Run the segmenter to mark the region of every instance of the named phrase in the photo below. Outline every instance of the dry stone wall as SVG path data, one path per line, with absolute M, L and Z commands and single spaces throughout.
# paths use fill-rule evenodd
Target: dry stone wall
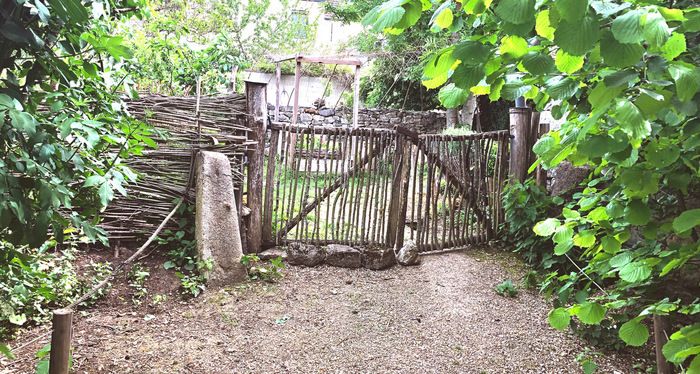
M 446 117 L 444 111 L 407 111 L 395 109 L 380 109 L 364 108 L 359 110 L 358 123 L 359 127 L 378 128 L 392 128 L 397 125 L 422 133 L 438 133 L 446 127 Z M 298 117 L 298 123 L 306 125 L 321 126 L 340 126 L 352 124 L 352 110 L 345 108 L 338 109 L 324 108 L 319 109 L 306 107 L 301 107 Z M 291 122 L 292 112 L 292 107 L 281 107 L 279 122 Z M 269 117 L 274 121 L 274 106 L 269 106 Z

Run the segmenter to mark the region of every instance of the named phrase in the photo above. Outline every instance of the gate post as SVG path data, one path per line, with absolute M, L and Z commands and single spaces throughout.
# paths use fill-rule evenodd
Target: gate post
M 393 174 L 390 200 L 389 205 L 389 217 L 387 231 L 386 245 L 391 248 L 403 246 L 403 236 L 405 224 L 407 208 L 407 202 L 410 155 L 410 143 L 408 137 L 413 135 L 398 127 L 395 127 L 396 133 L 396 143 L 395 156 L 393 166 Z
M 531 116 L 532 112 L 530 108 L 510 108 L 510 130 L 511 140 L 509 170 L 509 175 L 512 180 L 516 180 L 521 182 L 526 179 L 529 166 L 530 141 L 529 141 L 531 130 Z
M 248 159 L 247 192 L 247 205 L 251 210 L 247 232 L 248 242 L 247 253 L 257 253 L 261 251 L 262 232 L 263 190 L 263 178 L 265 143 L 265 135 L 268 118 L 266 91 L 266 83 L 245 80 L 245 84 L 248 120 L 248 126 L 251 130 L 250 139 L 256 142 L 254 149 L 247 152 Z

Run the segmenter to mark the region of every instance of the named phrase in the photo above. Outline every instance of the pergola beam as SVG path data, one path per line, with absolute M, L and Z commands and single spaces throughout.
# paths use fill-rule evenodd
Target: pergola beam
M 276 89 L 275 118 L 276 122 L 279 118 L 279 108 L 280 86 L 281 75 L 280 62 L 293 60 L 296 62 L 295 71 L 295 76 L 293 94 L 293 106 L 291 123 L 295 125 L 298 121 L 299 99 L 299 92 L 301 76 L 301 63 L 316 63 L 336 65 L 345 65 L 354 66 L 353 95 L 353 127 L 358 127 L 359 101 L 359 81 L 360 69 L 362 65 L 362 61 L 358 59 L 350 59 L 338 57 L 323 57 L 295 55 L 279 58 L 273 60 L 276 66 Z

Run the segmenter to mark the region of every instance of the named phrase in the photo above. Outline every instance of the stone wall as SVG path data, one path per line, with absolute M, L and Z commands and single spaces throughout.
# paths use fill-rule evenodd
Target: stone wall
M 382 128 L 392 128 L 397 125 L 422 133 L 437 133 L 444 129 L 446 124 L 445 111 L 428 111 L 424 112 L 393 109 L 376 109 L 364 108 L 359 110 L 358 123 L 359 127 Z M 335 110 L 331 108 L 323 108 L 319 109 L 306 107 L 302 107 L 299 112 L 298 123 L 306 125 L 321 126 L 337 126 L 352 124 L 352 110 L 347 108 Z M 291 122 L 292 112 L 292 107 L 281 107 L 279 122 Z M 274 120 L 274 106 L 268 106 L 270 119 Z

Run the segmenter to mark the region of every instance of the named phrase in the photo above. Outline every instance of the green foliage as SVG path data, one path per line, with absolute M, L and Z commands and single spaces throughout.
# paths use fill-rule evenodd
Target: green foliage
M 182 289 L 185 295 L 196 297 L 205 290 L 206 278 L 205 273 L 213 267 L 211 261 L 200 260 L 197 253 L 195 235 L 194 212 L 194 206 L 190 204 L 182 204 L 176 213 L 173 220 L 177 223 L 177 229 L 171 229 L 163 230 L 162 235 L 157 238 L 159 244 L 163 245 L 168 250 L 167 254 L 169 258 L 163 265 L 165 269 L 172 269 L 176 270 L 176 275 L 180 280 Z
M 172 1 L 157 0 L 150 2 L 145 12 L 149 15 L 139 22 L 127 21 L 120 25 L 138 62 L 138 68 L 134 69 L 134 80 L 140 90 L 169 94 L 194 94 L 198 76 L 201 80 L 202 93 L 224 92 L 230 89 L 233 71 L 237 68 L 243 69 L 264 64 L 270 53 L 281 55 L 296 53 L 310 46 L 314 39 L 313 24 L 302 23 L 296 20 L 293 11 L 294 3 L 282 1 L 278 10 L 270 0 L 258 1 L 226 0 L 207 1 L 203 0 L 189 1 L 180 0 Z
M 10 338 L 17 328 L 37 323 L 43 323 L 50 319 L 50 309 L 70 303 L 112 273 L 110 263 L 91 263 L 85 273 L 79 275 L 73 265 L 76 249 L 69 247 L 55 254 L 51 251 L 56 249 L 56 243 L 49 242 L 37 249 L 31 249 L 25 245 L 17 247 L 7 242 L 0 242 L 0 255 L 3 261 L 9 259 L 6 266 L 0 267 L 0 298 L 3 302 L 0 306 L 0 341 Z M 85 303 L 89 304 L 95 302 L 107 292 L 109 284 Z
M 269 261 L 269 263 L 263 263 L 257 255 L 253 254 L 247 254 L 242 257 L 240 261 L 247 269 L 248 277 L 252 280 L 260 280 L 270 282 L 274 282 L 283 276 L 283 271 L 285 267 L 283 259 L 279 256 Z
M 8 344 L 2 343 L 0 343 L 0 354 L 1 354 L 10 360 L 14 360 L 15 356 L 12 352 L 11 348 Z
M 506 297 L 517 297 L 518 291 L 511 279 L 507 279 L 495 286 L 495 292 L 500 295 Z
M 520 253 L 527 263 L 541 270 L 549 270 L 565 262 L 552 254 L 552 245 L 546 240 L 538 236 L 532 235 L 532 227 L 539 221 L 558 210 L 562 199 L 550 197 L 543 188 L 539 187 L 532 179 L 528 179 L 525 183 L 511 182 L 504 189 L 504 200 L 505 223 L 503 229 L 507 232 L 504 236 L 515 248 L 515 252 Z
M 625 324 L 624 318 L 617 326 L 626 326 L 619 335 L 633 346 L 647 341 L 642 324 L 650 315 L 676 313 L 689 315 L 688 320 L 695 320 L 700 310 L 697 297 L 697 281 L 687 282 L 699 270 L 700 247 L 697 214 L 700 185 L 700 120 L 698 116 L 700 81 L 699 59 L 700 8 L 692 1 L 660 2 L 500 0 L 463 8 L 465 12 L 454 12 L 450 28 L 465 27 L 460 39 L 435 52 L 424 64 L 424 84 L 448 92 L 457 89 L 488 94 L 491 99 L 525 96 L 538 111 L 550 106 L 553 116 L 564 119 L 561 128 L 541 138 L 534 147 L 538 164 L 549 170 L 565 160 L 576 166 L 588 166 L 592 172 L 582 191 L 573 195 L 561 212 L 552 212 L 533 226 L 535 234 L 552 238 L 553 255 L 581 266 L 573 272 L 553 271 L 542 284 L 583 325 L 604 326 L 617 316 L 635 318 Z M 408 11 L 418 0 L 390 1 L 368 13 L 364 21 L 396 34 L 420 21 Z M 700 364 L 696 350 L 686 350 L 684 341 L 669 341 L 666 356 Z M 446 1 L 438 1 L 421 9 L 438 18 Z M 461 49 L 479 50 L 476 60 L 460 55 Z M 400 17 L 388 17 L 397 6 L 405 10 Z M 462 66 L 470 66 L 468 76 L 461 72 Z M 455 100 L 455 95 L 443 95 L 443 100 Z M 554 71 L 547 58 L 555 56 Z M 449 27 L 445 20 L 439 28 Z M 684 291 L 690 283 L 693 291 Z
M 135 180 L 136 176 L 122 161 L 129 156 L 141 153 L 149 139 L 150 128 L 130 117 L 118 91 L 129 87 L 124 71 L 132 52 L 122 45 L 122 37 L 112 36 L 110 23 L 113 18 L 107 9 L 129 9 L 138 4 L 133 1 L 97 1 L 94 7 L 101 11 L 88 12 L 84 5 L 73 0 L 64 2 L 38 0 L 29 5 L 11 1 L 3 11 L 5 22 L 1 38 L 0 74 L 3 78 L 0 84 L 0 177 L 0 238 L 16 244 L 25 243 L 37 247 L 47 238 L 47 233 L 50 228 L 61 242 L 64 228 L 72 226 L 82 231 L 87 240 L 106 242 L 105 233 L 95 225 L 98 221 L 96 216 L 118 194 L 125 194 L 124 184 Z
M 448 42 L 449 36 L 437 34 L 430 32 L 431 23 L 425 18 L 416 27 L 398 35 L 390 34 L 385 35 L 375 30 L 367 29 L 350 42 L 350 47 L 364 54 L 373 55 L 372 65 L 368 72 L 363 73 L 360 88 L 360 95 L 364 104 L 368 107 L 394 108 L 412 110 L 427 110 L 440 107 L 436 91 L 428 89 L 420 84 L 422 73 L 420 62 L 427 53 Z M 373 8 L 382 2 L 382 0 L 360 0 L 338 4 L 330 2 L 323 3 L 327 11 L 343 22 L 357 22 Z M 408 13 L 415 16 L 420 13 L 420 7 L 412 6 Z

